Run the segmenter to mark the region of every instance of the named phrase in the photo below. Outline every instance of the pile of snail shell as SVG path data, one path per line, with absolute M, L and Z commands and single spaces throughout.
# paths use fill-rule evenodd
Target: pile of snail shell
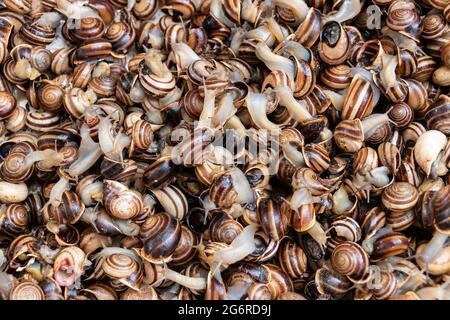
M 0 299 L 69 300 L 139 299 L 148 300 L 298 300 L 381 299 L 401 300 L 450 299 L 450 51 L 450 2 L 444 0 L 2 0 L 0 10 Z M 216 142 L 219 136 L 238 140 L 236 149 Z M 249 147 L 255 142 L 266 147 L 255 153 Z M 267 140 L 267 132 L 276 134 L 278 140 Z

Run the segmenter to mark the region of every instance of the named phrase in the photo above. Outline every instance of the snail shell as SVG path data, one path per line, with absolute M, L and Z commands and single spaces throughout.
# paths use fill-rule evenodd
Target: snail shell
M 345 97 L 341 116 L 345 120 L 361 119 L 371 114 L 374 106 L 374 93 L 370 82 L 358 74 L 356 74 L 353 78 L 349 86 L 346 97 Z
M 174 217 L 179 220 L 183 219 L 188 210 L 188 203 L 186 197 L 182 191 L 176 187 L 172 185 L 165 187 L 158 190 L 154 190 L 153 193 L 154 194 L 165 211 Z
M 373 244 L 373 251 L 370 257 L 370 261 L 376 262 L 384 259 L 391 256 L 395 256 L 404 252 L 408 249 L 409 239 L 401 233 L 397 232 L 393 232 L 385 235 L 377 239 Z
M 317 289 L 320 294 L 329 294 L 333 296 L 337 296 L 341 295 L 345 293 L 349 290 L 352 285 L 351 281 L 346 277 L 340 274 L 333 270 L 322 267 L 316 271 L 315 276 L 315 282 Z
M 278 260 L 279 258 L 281 268 L 292 278 L 297 278 L 301 276 L 306 271 L 307 265 L 307 257 L 301 247 L 297 245 L 294 241 L 289 238 L 284 238 L 281 242 L 278 252 Z
M 45 295 L 43 291 L 40 286 L 35 283 L 31 281 L 23 281 L 12 289 L 10 293 L 9 298 L 11 300 L 46 300 Z
M 337 145 L 342 151 L 347 152 L 354 153 L 359 150 L 362 146 L 364 139 L 364 133 L 361 122 L 358 118 L 353 120 L 345 120 L 340 122 L 336 127 L 334 133 L 334 139 Z
M 372 238 L 379 230 L 385 226 L 386 222 L 386 214 L 379 207 L 375 207 L 366 212 L 360 224 L 363 237 L 364 241 L 366 239 Z
M 173 174 L 175 170 L 175 166 L 169 157 L 161 157 L 161 158 L 152 163 L 144 172 L 144 181 L 147 188 L 152 189 L 162 188 L 170 184 L 173 179 Z
M 3 216 L 0 217 L 0 223 L 1 223 L 0 227 L 1 231 L 7 234 L 12 235 L 17 235 L 27 233 L 31 222 L 31 216 L 26 207 L 20 204 L 10 204 L 6 210 Z
M 450 98 L 446 95 L 440 95 L 438 99 L 429 107 L 427 113 L 425 114 L 425 118 L 427 125 L 427 127 L 433 130 L 437 130 L 448 136 L 450 133 L 450 123 L 448 115 L 450 111 Z
M 280 207 L 277 203 L 270 199 L 264 198 L 260 198 L 257 203 L 257 208 L 256 210 L 262 227 L 264 231 L 268 236 L 276 241 L 278 241 L 283 237 L 286 232 L 287 226 L 287 219 L 285 215 L 281 212 Z
M 58 285 L 66 287 L 70 286 L 75 283 L 77 279 L 81 277 L 84 271 L 85 259 L 86 257 L 84 252 L 79 248 L 75 246 L 71 246 L 63 249 L 59 252 L 55 259 L 53 267 L 54 276 L 56 281 Z
M 5 91 L 1 92 L 0 93 L 0 120 L 2 120 L 10 118 L 13 114 L 16 108 L 16 100 L 12 95 Z
M 385 188 L 382 195 L 382 201 L 385 207 L 389 210 L 394 211 L 401 212 L 407 211 L 413 208 L 417 202 L 419 195 L 417 190 L 414 186 L 409 183 L 405 182 L 394 182 L 394 183 Z
M 172 255 L 176 248 L 181 237 L 181 226 L 178 220 L 167 213 L 161 212 L 148 217 L 141 226 L 139 235 L 142 240 L 144 245 L 141 251 L 141 254 L 144 259 L 152 263 L 161 263 L 168 262 L 172 259 Z
M 321 26 L 321 15 L 320 11 L 314 8 L 310 8 L 307 13 L 305 19 L 299 26 L 295 33 L 295 40 L 307 48 L 310 48 L 316 43 L 320 36 Z
M 124 185 L 118 181 L 110 180 L 104 180 L 103 197 L 103 202 L 105 207 L 112 216 L 116 218 L 126 220 L 131 219 L 138 215 L 142 210 L 143 205 L 141 197 L 136 192 L 129 189 Z
M 332 65 L 337 65 L 343 63 L 347 58 L 349 54 L 350 39 L 349 39 L 348 35 L 339 22 L 331 21 L 326 23 L 323 27 L 320 35 L 320 39 L 318 47 L 319 57 L 326 63 Z
M 436 230 L 444 234 L 449 234 L 450 230 L 449 214 L 449 210 L 450 186 L 448 185 L 437 191 L 433 198 L 432 203 L 434 207 L 432 213 L 432 222 Z
M 341 274 L 349 277 L 353 281 L 359 281 L 363 279 L 368 272 L 369 262 L 368 256 L 362 247 L 356 243 L 347 241 L 337 245 L 334 249 L 331 256 L 331 265 L 333 269 Z
M 139 289 L 137 290 L 130 288 L 121 294 L 120 299 L 121 300 L 160 300 L 160 298 L 157 292 L 152 286 L 146 285 L 141 285 Z
M 382 300 L 387 299 L 393 295 L 397 289 L 397 281 L 395 276 L 393 273 L 383 272 L 384 271 L 380 272 L 380 278 L 377 287 L 371 290 L 375 299 Z
M 171 265 L 177 266 L 184 265 L 189 262 L 196 257 L 196 247 L 198 246 L 199 242 L 198 236 L 183 224 L 181 227 L 181 236 L 176 248 L 175 249 L 172 256 Z
M 209 225 L 209 235 L 212 241 L 217 242 L 222 242 L 227 244 L 231 244 L 234 239 L 242 232 L 244 228 L 238 221 L 234 220 L 228 215 L 224 212 L 215 209 Z
M 45 221 L 51 221 L 53 220 L 60 224 L 68 223 L 71 224 L 75 224 L 81 217 L 85 209 L 85 205 L 84 204 L 76 193 L 68 190 L 62 193 L 59 203 L 51 204 L 43 208 L 42 215 Z
M 435 130 L 429 130 L 424 133 L 418 137 L 414 149 L 414 156 L 416 161 L 426 174 L 428 176 L 430 175 L 432 167 L 434 162 L 437 158 L 442 149 L 444 149 L 447 143 L 447 138 L 442 132 Z

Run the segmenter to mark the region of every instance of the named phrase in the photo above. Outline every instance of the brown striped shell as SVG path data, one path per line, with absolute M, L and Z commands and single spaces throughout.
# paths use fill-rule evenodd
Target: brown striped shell
M 330 259 L 332 268 L 339 273 L 348 277 L 353 281 L 357 282 L 361 280 L 365 277 L 368 272 L 369 266 L 369 260 L 367 254 L 361 246 L 354 242 L 347 241 L 337 245 L 333 251 Z
M 46 300 L 45 296 L 43 291 L 39 285 L 31 281 L 23 281 L 12 289 L 9 295 L 9 299 L 12 300 Z
M 117 181 L 111 180 L 104 180 L 103 195 L 103 202 L 108 212 L 114 217 L 120 219 L 126 220 L 131 219 L 138 215 L 141 212 L 143 205 L 141 197 L 137 192 L 131 190 L 121 183 Z
M 325 24 L 322 28 L 320 36 L 320 40 L 318 46 L 318 52 L 321 59 L 326 63 L 332 65 L 337 65 L 343 63 L 347 58 L 349 54 L 350 40 L 347 33 L 343 28 L 340 23 L 334 21 L 330 21 Z
M 144 244 L 143 248 L 141 250 L 141 256 L 146 260 L 150 262 L 159 264 L 170 261 L 181 237 L 181 226 L 178 220 L 174 218 L 166 212 L 160 212 L 148 217 L 140 228 L 139 236 L 142 240 Z
M 418 191 L 414 186 L 409 183 L 405 182 L 395 182 L 390 185 L 384 189 L 382 196 L 382 202 L 385 207 L 389 210 L 394 211 L 406 211 L 412 209 L 418 201 Z
M 364 133 L 362 125 L 360 119 L 356 119 L 352 120 L 345 120 L 340 122 L 336 127 L 333 134 L 335 142 L 340 149 L 345 152 L 355 153 L 362 147 L 364 139 Z
M 281 268 L 292 278 L 297 278 L 301 276 L 305 273 L 307 266 L 307 258 L 302 248 L 298 245 L 290 238 L 284 238 L 281 242 L 278 251 L 278 260 L 279 258 Z
M 260 198 L 257 203 L 257 207 L 256 211 L 259 217 L 259 220 L 264 231 L 268 236 L 278 242 L 283 237 L 286 232 L 287 226 L 287 221 L 286 217 L 282 212 L 279 205 L 271 199 L 265 198 Z
M 409 241 L 407 237 L 401 233 L 397 232 L 393 232 L 380 237 L 374 241 L 373 246 L 373 250 L 370 256 L 370 261 L 376 262 L 385 259 L 389 257 L 398 255 L 406 251 L 408 248 Z
M 448 136 L 450 133 L 450 116 L 449 118 L 450 112 L 450 97 L 446 95 L 440 95 L 438 99 L 434 103 L 430 105 L 426 114 L 425 115 L 426 124 L 429 129 L 436 130 L 440 131 Z
M 186 197 L 182 191 L 172 184 L 168 186 L 157 190 L 153 190 L 152 192 L 158 200 L 161 205 L 165 211 L 174 217 L 179 220 L 183 219 L 188 210 L 188 203 Z

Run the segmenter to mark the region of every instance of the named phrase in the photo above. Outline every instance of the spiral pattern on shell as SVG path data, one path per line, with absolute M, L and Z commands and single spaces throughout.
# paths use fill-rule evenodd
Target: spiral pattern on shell
M 130 190 L 124 185 L 117 181 L 111 180 L 104 180 L 103 196 L 103 200 L 105 207 L 110 214 L 114 217 L 120 219 L 126 220 L 131 219 L 138 215 L 141 211 L 143 206 L 141 196 L 134 191 Z
M 8 118 L 12 116 L 16 108 L 16 100 L 13 95 L 12 95 L 5 91 L 1 92 L 0 93 L 0 120 L 3 120 Z
M 284 238 L 281 242 L 280 246 L 278 250 L 278 256 L 280 263 L 281 268 L 292 278 L 297 278 L 301 276 L 306 270 L 307 266 L 307 257 L 302 248 L 289 238 Z
M 135 273 L 139 270 L 139 263 L 135 259 L 125 254 L 115 253 L 108 256 L 102 264 L 102 268 L 105 274 L 109 277 L 113 279 L 125 279 Z
M 45 300 L 45 296 L 44 293 L 40 287 L 40 286 L 33 282 L 29 281 L 23 281 L 12 289 L 10 293 L 9 298 L 11 300 Z
M 181 237 L 181 229 L 180 222 L 167 213 L 161 212 L 162 213 L 157 213 L 147 218 L 141 226 L 139 235 L 144 244 L 141 254 L 143 258 L 152 263 L 159 263 L 169 262 L 173 253 L 175 250 Z
M 368 256 L 362 247 L 356 243 L 352 242 L 344 242 L 337 245 L 334 249 L 330 258 L 333 269 L 343 275 L 345 275 L 356 282 L 362 280 L 368 272 L 369 262 Z
M 441 95 L 428 109 L 427 113 L 425 114 L 425 118 L 427 125 L 427 127 L 431 129 L 440 131 L 448 136 L 450 133 L 450 122 L 449 118 L 450 112 L 450 98 L 447 96 Z
M 386 188 L 385 188 L 382 195 L 382 202 L 385 207 L 389 210 L 394 211 L 406 211 L 414 207 L 418 200 L 419 195 L 417 190 L 414 186 L 409 183 L 405 182 L 395 182 Z

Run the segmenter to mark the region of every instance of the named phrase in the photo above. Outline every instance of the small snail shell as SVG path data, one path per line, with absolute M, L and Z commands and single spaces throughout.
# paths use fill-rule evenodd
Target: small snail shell
M 157 292 L 152 286 L 146 285 L 141 285 L 138 290 L 131 288 L 128 289 L 121 294 L 120 299 L 121 300 L 160 300 L 160 298 Z
M 425 118 L 427 125 L 427 127 L 433 130 L 437 130 L 448 136 L 450 133 L 450 122 L 448 118 L 448 114 L 450 110 L 450 97 L 446 95 L 440 95 L 438 99 L 434 103 L 430 105 L 426 114 L 425 113 Z
M 444 16 L 441 14 L 436 13 L 432 14 L 427 14 L 423 20 L 422 21 L 422 31 L 421 36 L 426 39 L 433 39 L 438 37 L 448 30 L 447 21 L 446 23 Z
M 337 65 L 343 63 L 347 58 L 349 54 L 350 41 L 348 36 L 346 32 L 341 25 L 341 24 L 335 21 L 330 21 L 325 24 L 322 28 L 318 50 L 320 58 L 326 63 L 333 65 Z
M 255 240 L 254 240 L 256 248 L 249 256 L 247 256 L 246 260 L 251 261 L 260 262 L 264 262 L 269 260 L 274 257 L 277 252 L 280 243 L 279 241 L 275 241 L 267 236 L 262 230 L 255 233 Z
M 199 242 L 198 236 L 183 224 L 181 227 L 181 236 L 176 248 L 175 249 L 172 256 L 171 265 L 176 266 L 180 265 L 184 265 L 189 262 L 196 257 L 196 248 Z
M 336 90 L 344 89 L 348 87 L 351 82 L 350 71 L 351 71 L 350 67 L 345 64 L 341 64 L 334 66 L 330 66 L 323 70 L 320 74 L 320 79 L 326 86 Z
M 329 294 L 333 296 L 338 296 L 343 294 L 347 292 L 352 286 L 352 282 L 346 277 L 340 274 L 333 270 L 322 267 L 317 270 L 315 274 L 315 282 L 317 289 L 320 294 Z
M 412 110 L 419 113 L 424 112 L 427 107 L 427 102 L 428 94 L 426 89 L 424 85 L 420 82 L 413 79 L 411 79 L 406 81 L 408 89 L 408 93 L 407 98 L 405 101 Z M 405 119 L 407 118 L 406 116 L 407 110 L 402 111 L 405 115 Z
M 414 149 L 414 156 L 416 161 L 426 174 L 428 176 L 430 175 L 434 161 L 436 160 L 439 154 L 445 147 L 447 143 L 447 138 L 442 132 L 435 130 L 429 130 L 418 137 Z
M 356 156 L 353 161 L 353 171 L 356 172 L 363 170 L 371 170 L 377 167 L 378 167 L 378 157 L 377 153 L 373 148 L 367 147 L 363 147 L 357 152 Z
M 125 159 L 122 161 L 116 160 L 106 156 L 104 156 L 102 161 L 100 165 L 100 172 L 103 177 L 108 180 L 114 180 L 123 184 L 128 185 L 131 181 L 135 179 L 137 171 L 137 165 L 135 161 L 131 159 Z
M 179 221 L 167 213 L 161 212 L 162 213 L 157 213 L 147 218 L 141 226 L 139 236 L 143 241 L 144 245 L 141 251 L 141 254 L 144 259 L 152 263 L 160 263 L 169 262 L 173 253 L 175 250 L 181 237 L 181 227 Z
M 389 142 L 381 143 L 378 147 L 378 156 L 380 160 L 381 165 L 387 167 L 392 174 L 395 175 L 401 164 L 401 156 L 399 151 L 397 147 L 393 144 Z
M 5 91 L 1 92 L 0 93 L 0 120 L 3 120 L 8 118 L 12 116 L 16 108 L 16 100 L 12 95 Z
M 46 300 L 45 295 L 43 291 L 40 286 L 35 283 L 31 281 L 23 281 L 12 289 L 10 293 L 9 298 L 11 300 Z
M 295 242 L 288 238 L 284 238 L 281 242 L 278 252 L 278 260 L 279 258 L 281 268 L 292 278 L 297 278 L 301 276 L 306 271 L 307 265 L 307 259 L 306 255 L 300 246 L 298 246 Z
M 172 185 L 165 187 L 158 190 L 154 190 L 153 193 L 154 194 L 165 211 L 174 217 L 179 220 L 183 219 L 188 210 L 188 203 L 186 197 L 182 191 L 176 187 Z
M 347 94 L 345 98 L 341 115 L 344 120 L 361 119 L 371 114 L 374 106 L 374 92 L 372 88 L 371 83 L 358 74 L 353 78 L 348 88 Z
M 61 224 L 67 223 L 71 224 L 75 224 L 81 217 L 85 209 L 85 205 L 84 204 L 76 193 L 71 191 L 64 191 L 61 196 L 59 203 L 51 204 L 43 208 L 42 215 L 45 221 L 49 221 L 54 220 L 58 223 Z
M 380 274 L 380 278 L 376 286 L 376 287 L 371 290 L 375 299 L 382 300 L 387 299 L 393 295 L 396 292 L 397 288 L 397 281 L 395 275 L 392 273 L 385 272 L 381 271 Z
M 143 205 L 141 197 L 138 193 L 129 189 L 124 185 L 119 182 L 111 180 L 104 180 L 103 196 L 103 200 L 105 207 L 112 216 L 116 218 L 126 220 L 131 219 L 136 216 L 141 212 Z
M 427 131 L 426 129 L 421 123 L 417 122 L 412 122 L 408 127 L 403 130 L 402 135 L 404 142 L 404 143 L 408 143 L 409 141 L 416 142 L 420 136 L 421 136 Z
M 213 215 L 209 224 L 209 229 L 208 233 L 212 241 L 217 242 L 222 242 L 227 244 L 231 244 L 234 239 L 242 232 L 244 228 L 238 221 L 234 220 L 228 215 L 224 211 L 214 210 Z
M 267 285 L 274 300 L 281 294 L 285 292 L 293 291 L 293 284 L 291 279 L 279 266 L 272 264 L 266 264 L 266 266 L 269 270 L 270 274 L 269 279 L 269 283 L 268 281 Z
M 381 237 L 375 240 L 373 244 L 373 251 L 370 256 L 370 260 L 374 262 L 382 260 L 388 257 L 398 255 L 402 253 L 408 249 L 408 242 L 409 244 L 408 238 L 401 233 L 397 232 L 392 232 Z
M 270 177 L 269 169 L 266 164 L 258 163 L 257 164 L 251 165 L 246 168 L 244 173 L 252 188 L 262 188 L 266 187 L 269 183 Z
M 272 294 L 267 285 L 268 284 L 258 283 L 254 283 L 248 288 L 247 295 L 247 299 L 250 300 L 271 300 L 273 299 Z
M 105 275 L 112 279 L 126 279 L 132 276 L 138 274 L 140 266 L 138 261 L 129 256 L 125 254 L 115 253 L 110 255 L 103 261 L 102 266 L 103 271 Z
M 382 195 L 382 201 L 385 207 L 389 210 L 393 211 L 402 212 L 407 211 L 413 208 L 417 202 L 419 195 L 417 189 L 412 185 L 406 182 L 394 182 L 394 183 L 385 188 Z
M 394 211 L 388 212 L 387 217 L 387 225 L 391 226 L 392 227 L 394 231 L 402 231 L 408 228 L 414 223 L 415 219 L 415 213 L 413 209 L 409 209 L 411 210 L 401 211 L 398 212 Z
M 148 189 L 154 189 L 161 188 L 170 184 L 173 178 L 173 174 L 175 170 L 175 166 L 169 157 L 161 157 L 161 158 L 152 163 L 145 171 L 144 176 L 144 181 Z
M 342 151 L 347 152 L 354 153 L 359 150 L 362 146 L 364 139 L 364 133 L 361 122 L 358 118 L 353 120 L 345 120 L 340 122 L 336 127 L 334 133 L 334 139 L 337 145 Z
M 282 213 L 278 204 L 270 199 L 262 198 L 257 201 L 257 208 L 256 210 L 262 227 L 264 231 L 268 236 L 276 241 L 278 241 L 283 237 L 286 232 L 287 226 L 287 221 L 286 216 Z
M 99 38 L 103 35 L 105 27 L 103 20 L 99 18 L 91 17 L 87 17 L 79 20 L 77 27 L 69 30 L 70 36 L 79 41 L 84 41 Z
M 385 226 L 386 222 L 386 216 L 385 212 L 378 207 L 374 207 L 367 212 L 363 217 L 361 224 L 360 222 L 363 237 L 364 241 L 366 239 L 372 238 L 379 230 Z
M 299 26 L 295 33 L 295 40 L 307 48 L 311 48 L 316 42 L 320 36 L 321 26 L 321 15 L 320 11 L 314 8 L 310 8 L 307 13 L 305 19 Z
M 7 234 L 11 235 L 15 235 L 27 233 L 31 220 L 31 216 L 26 207 L 20 204 L 10 204 L 3 215 L 4 216 L 0 216 L 0 227 L 1 231 Z
M 450 271 L 450 246 L 447 246 L 441 250 L 437 256 L 430 262 L 426 264 L 423 260 L 419 258 L 421 254 L 425 248 L 425 244 L 421 244 L 416 250 L 416 254 L 417 256 L 416 261 L 420 268 L 425 269 L 432 275 L 439 275 L 448 274 Z
M 420 57 L 417 60 L 417 69 L 415 73 L 413 75 L 413 79 L 423 82 L 429 79 L 435 70 L 437 66 L 437 64 L 435 60 L 430 56 L 425 55 Z
M 136 36 L 136 32 L 134 28 L 130 24 L 125 21 L 116 22 L 111 24 L 108 28 L 105 34 L 106 39 L 110 40 L 112 44 L 112 48 L 115 52 L 120 53 L 126 53 L 135 40 Z
M 86 257 L 84 252 L 79 248 L 75 246 L 71 246 L 63 249 L 59 252 L 55 259 L 53 267 L 54 275 L 56 281 L 58 285 L 68 287 L 75 283 L 77 279 L 81 277 L 84 271 L 85 261 Z
M 353 218 L 344 216 L 343 217 L 339 217 L 334 220 L 331 224 L 331 232 L 332 238 L 340 242 L 344 241 L 357 242 L 361 239 L 361 235 L 362 231 L 359 225 Z
M 415 4 L 407 1 L 399 0 L 391 3 L 388 9 L 388 15 L 386 23 L 389 28 L 396 31 L 403 31 L 416 22 L 419 18 L 418 14 L 415 7 Z
M 366 253 L 362 247 L 356 243 L 347 241 L 337 245 L 334 249 L 331 256 L 331 265 L 333 269 L 341 274 L 346 276 L 353 281 L 359 281 L 363 279 L 368 272 L 369 262 L 368 257 Z
M 395 123 L 396 128 L 402 129 L 408 126 L 412 121 L 414 117 L 414 114 L 412 108 L 407 104 L 403 102 L 401 102 L 392 106 L 391 110 L 388 113 L 389 118 Z
M 1 176 L 4 180 L 12 183 L 23 182 L 27 180 L 32 174 L 34 170 L 34 165 L 28 166 L 26 165 L 27 153 L 21 152 L 11 152 L 8 155 L 0 165 L 0 172 Z
M 435 229 L 441 233 L 448 235 L 450 233 L 449 210 L 450 186 L 446 184 L 446 186 L 437 191 L 434 195 L 432 202 L 433 207 L 432 216 L 432 222 Z

